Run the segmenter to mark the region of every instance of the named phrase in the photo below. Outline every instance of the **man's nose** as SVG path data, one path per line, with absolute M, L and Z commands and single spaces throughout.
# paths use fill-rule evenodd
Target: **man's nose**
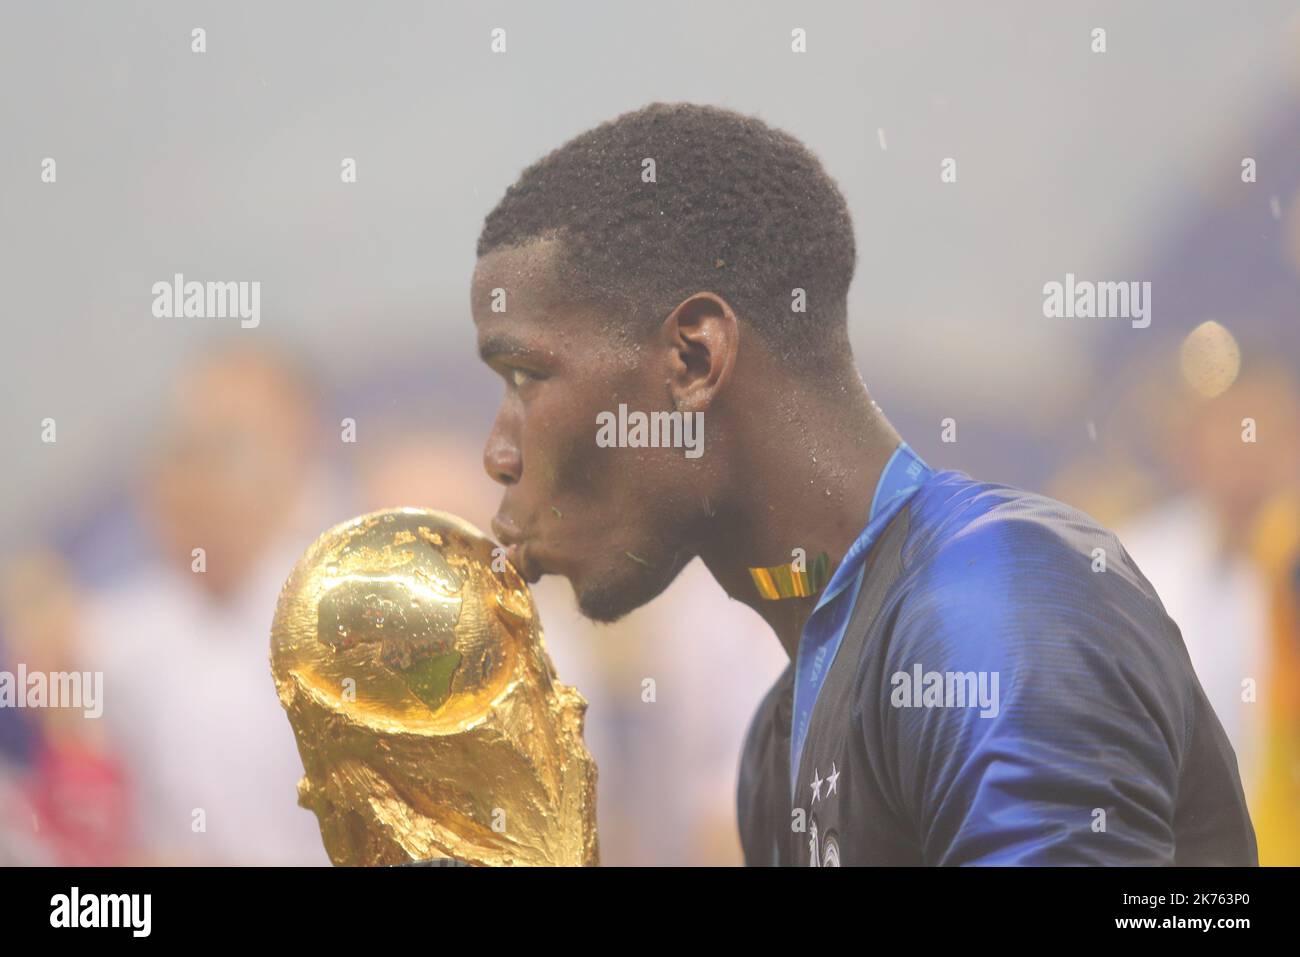
M 509 486 L 518 482 L 522 471 L 522 459 L 517 443 L 504 433 L 498 420 L 489 436 L 484 450 L 483 461 L 486 472 L 494 481 L 504 486 Z

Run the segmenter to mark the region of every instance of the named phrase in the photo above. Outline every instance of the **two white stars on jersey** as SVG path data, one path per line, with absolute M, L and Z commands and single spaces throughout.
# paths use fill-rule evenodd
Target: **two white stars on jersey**
M 839 773 L 834 762 L 832 763 L 832 773 L 827 776 L 824 780 L 820 777 L 818 769 L 814 768 L 814 776 L 810 784 L 813 791 L 812 802 L 813 804 L 821 798 L 821 788 L 823 783 L 827 785 L 826 797 L 836 793 Z
M 833 832 L 828 832 L 822 840 L 823 847 L 819 850 L 819 829 L 812 807 L 823 798 L 822 786 L 826 784 L 825 798 L 828 799 L 838 791 L 838 780 L 840 773 L 834 761 L 830 773 L 824 780 L 820 775 L 819 769 L 815 768 L 810 785 L 813 793 L 809 808 L 809 813 L 811 820 L 808 846 L 809 850 L 809 865 L 814 866 L 840 866 L 838 843 Z

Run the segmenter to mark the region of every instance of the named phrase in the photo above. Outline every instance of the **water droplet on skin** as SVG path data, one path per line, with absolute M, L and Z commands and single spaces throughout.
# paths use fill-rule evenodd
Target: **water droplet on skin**
M 335 576 L 339 573 L 339 568 L 337 564 L 331 563 L 325 569 L 327 574 L 331 576 Z

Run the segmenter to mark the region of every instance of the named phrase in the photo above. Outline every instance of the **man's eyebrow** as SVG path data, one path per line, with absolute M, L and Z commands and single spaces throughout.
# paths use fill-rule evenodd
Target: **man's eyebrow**
M 531 354 L 531 350 L 517 340 L 503 335 L 496 335 L 486 339 L 479 345 L 479 354 L 482 361 L 487 362 L 499 356 L 511 356 L 515 357 Z

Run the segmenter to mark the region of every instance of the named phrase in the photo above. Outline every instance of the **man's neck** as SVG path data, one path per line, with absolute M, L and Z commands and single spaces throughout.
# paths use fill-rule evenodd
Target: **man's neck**
M 873 493 L 886 464 L 901 440 L 858 380 L 856 386 L 830 400 L 806 400 L 796 405 L 796 415 L 779 417 L 786 425 L 785 436 L 774 436 L 771 429 L 753 447 L 761 450 L 745 469 L 753 475 L 712 524 L 709 543 L 699 553 L 715 579 L 732 598 L 753 608 L 768 622 L 792 661 L 795 657 L 805 623 L 820 596 L 766 600 L 760 596 L 748 571 L 752 567 L 771 567 L 792 562 L 800 548 L 809 568 L 822 551 L 829 555 L 832 574 L 868 522 Z

